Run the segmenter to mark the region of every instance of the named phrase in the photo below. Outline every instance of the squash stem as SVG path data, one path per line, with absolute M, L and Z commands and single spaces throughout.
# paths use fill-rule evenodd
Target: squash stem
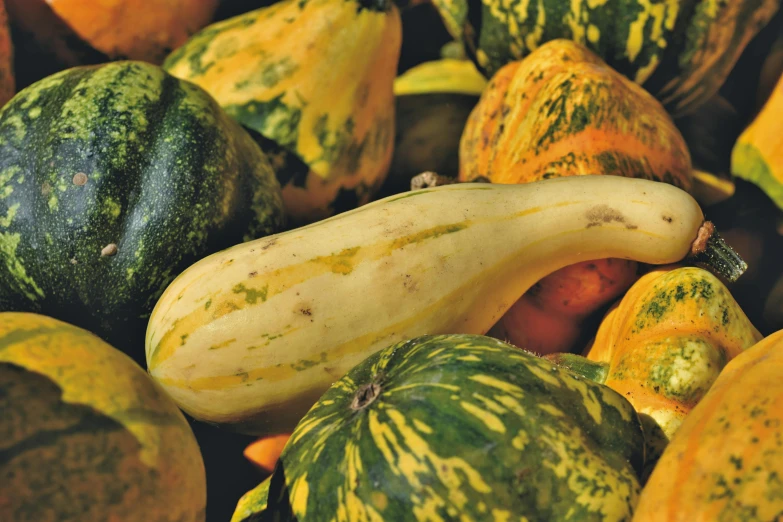
M 735 282 L 747 270 L 748 266 L 738 253 L 731 248 L 721 237 L 711 222 L 706 221 L 700 229 L 697 237 L 692 246 L 691 257 L 696 264 L 703 265 L 723 277 L 730 282 Z

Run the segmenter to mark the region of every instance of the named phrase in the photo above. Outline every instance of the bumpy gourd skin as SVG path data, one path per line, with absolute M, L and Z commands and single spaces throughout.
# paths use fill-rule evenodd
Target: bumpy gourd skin
M 751 38 L 770 20 L 781 4 L 778 0 L 521 0 L 514 2 L 495 0 L 433 0 L 449 31 L 457 39 L 462 41 L 489 78 L 508 63 L 523 58 L 548 41 L 563 38 L 585 45 L 604 59 L 611 66 L 635 82 L 644 85 L 674 113 L 683 114 L 693 110 L 718 91 Z
M 99 66 L 74 68 L 49 77 L 21 91 L 0 113 L 0 310 L 41 312 L 89 329 L 138 358 L 148 315 L 160 294 L 181 270 L 205 255 L 242 241 L 280 231 L 284 218 L 279 185 L 268 162 L 256 143 L 201 88 L 170 76 L 158 67 L 140 62 L 117 62 Z
M 592 361 L 606 363 L 610 366 L 604 383 L 626 397 L 643 417 L 648 441 L 647 473 L 666 444 L 677 431 L 686 416 L 708 391 L 727 362 L 758 342 L 761 336 L 719 279 L 706 270 L 692 267 L 668 267 L 655 270 L 643 276 L 605 317 L 592 344 L 584 354 Z
M 728 520 L 777 521 L 783 519 L 783 496 L 780 491 L 783 474 L 783 359 L 783 330 L 772 334 L 730 361 L 707 393 L 684 421 L 659 461 L 642 494 L 633 522 L 702 522 Z
M 476 520 L 525 518 L 531 521 L 563 520 L 570 517 L 593 521 L 628 520 L 636 503 L 639 470 L 643 456 L 643 438 L 639 421 L 632 407 L 621 396 L 606 387 L 582 379 L 535 356 L 488 337 L 469 335 L 426 336 L 395 344 L 368 358 L 333 385 L 297 426 L 269 486 L 269 509 L 287 509 L 286 503 L 299 521 L 356 520 L 398 521 L 453 520 L 462 517 Z M 287 488 L 281 504 L 279 494 L 282 480 Z
M 401 45 L 401 25 L 399 12 L 390 0 L 285 0 L 269 6 L 208 26 L 167 58 L 163 66 L 173 75 L 194 82 L 209 92 L 231 116 L 252 131 L 264 149 L 273 155 L 273 165 L 282 186 L 287 213 L 294 224 L 306 224 L 355 207 L 369 201 L 387 176 L 394 144 L 394 100 L 393 87 Z
M 128 357 L 89 332 L 45 316 L 26 313 L 0 313 L 0 409 L 2 416 L 3 439 L 0 443 L 0 520 L 7 522 L 71 522 L 100 521 L 147 522 L 201 522 L 205 520 L 206 488 L 205 470 L 197 442 L 185 418 L 161 388 Z

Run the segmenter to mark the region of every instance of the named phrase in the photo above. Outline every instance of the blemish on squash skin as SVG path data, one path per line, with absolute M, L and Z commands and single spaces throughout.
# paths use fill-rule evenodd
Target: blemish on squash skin
M 245 301 L 249 304 L 256 304 L 258 301 L 265 302 L 267 298 L 268 290 L 268 284 L 258 289 L 248 288 L 242 283 L 236 285 L 232 288 L 232 292 L 236 294 L 245 293 Z
M 631 230 L 636 229 L 639 227 L 628 222 L 623 214 L 607 205 L 601 204 L 602 205 L 597 205 L 588 210 L 585 215 L 589 221 L 586 228 L 590 228 L 616 222 L 623 224 L 625 228 Z

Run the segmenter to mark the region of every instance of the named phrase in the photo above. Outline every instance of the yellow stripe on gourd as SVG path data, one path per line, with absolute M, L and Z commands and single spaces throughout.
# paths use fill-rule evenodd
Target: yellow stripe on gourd
M 464 401 L 459 404 L 465 411 L 479 420 L 489 429 L 492 431 L 500 433 L 505 433 L 506 429 L 504 423 L 495 415 L 474 404 Z
M 494 398 L 497 402 L 501 404 L 520 417 L 525 417 L 526 413 L 524 408 L 519 401 L 508 395 L 502 396 L 494 396 Z
M 582 12 L 583 0 L 571 0 L 570 11 L 565 14 L 563 22 L 571 28 L 571 36 L 570 40 L 580 43 L 585 43 L 586 31 Z
M 674 1 L 670 0 L 666 3 L 660 3 L 652 4 L 652 0 L 639 0 L 639 5 L 644 9 L 639 14 L 636 20 L 630 23 L 626 52 L 629 61 L 634 61 L 638 56 L 642 49 L 644 43 L 647 39 L 644 34 L 644 30 L 651 18 L 652 20 L 652 25 L 649 39 L 656 42 L 661 47 L 665 47 L 665 41 L 661 41 L 663 34 L 663 30 L 664 24 L 669 31 L 673 28 L 673 24 L 676 18 L 679 0 Z
M 471 375 L 469 379 L 482 384 L 489 386 L 518 397 L 522 397 L 524 394 L 523 390 L 518 386 L 488 375 Z
M 579 380 L 572 378 L 566 378 L 564 381 L 566 387 L 579 393 L 582 398 L 582 403 L 590 416 L 592 417 L 596 424 L 601 424 L 602 420 L 602 402 L 600 398 L 596 396 L 595 387 L 589 387 L 585 381 Z
M 569 489 L 577 494 L 576 503 L 592 512 L 602 514 L 608 520 L 623 520 L 630 519 L 630 507 L 634 505 L 638 493 L 628 485 L 636 480 L 628 473 L 628 482 L 622 482 L 616 479 L 617 471 L 604 460 L 583 446 L 585 436 L 579 428 L 564 426 L 553 427 L 548 425 L 542 425 L 542 436 L 538 437 L 538 443 L 553 453 L 556 457 L 543 460 L 543 465 L 553 471 L 557 477 L 564 479 Z M 613 491 L 613 495 L 602 496 L 594 494 L 600 490 Z M 616 502 L 616 498 L 629 498 L 627 503 Z M 581 456 L 577 459 L 573 458 L 576 454 Z
M 307 481 L 307 472 L 305 472 L 299 477 L 298 477 L 291 487 L 291 492 L 290 497 L 292 510 L 300 517 L 304 516 L 307 512 L 307 505 L 309 494 L 309 485 Z

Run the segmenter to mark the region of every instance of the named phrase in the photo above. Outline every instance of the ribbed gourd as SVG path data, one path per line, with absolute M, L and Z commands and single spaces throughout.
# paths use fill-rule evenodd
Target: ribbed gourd
M 647 450 L 645 476 L 649 473 L 666 444 L 675 435 L 683 421 L 714 383 L 722 369 L 727 363 L 760 340 L 761 336 L 722 282 L 710 272 L 696 267 L 673 266 L 654 269 L 640 278 L 605 316 L 593 341 L 584 353 L 587 361 L 576 355 L 556 354 L 552 359 L 572 369 L 584 371 L 585 375 L 614 389 L 631 402 L 642 417 L 646 432 Z
M 280 188 L 268 160 L 250 136 L 220 108 L 210 96 L 195 85 L 172 77 L 159 67 L 142 62 L 124 61 L 67 69 L 23 89 L 0 112 L 0 310 L 40 312 L 88 329 L 140 360 L 146 322 L 158 297 L 177 274 L 199 258 L 239 242 L 271 234 L 283 229 L 284 217 Z
M 462 135 L 460 146 L 460 181 L 470 181 L 484 176 L 494 183 L 523 183 L 555 177 L 595 174 L 646 178 L 666 182 L 687 190 L 692 188 L 690 155 L 685 141 L 664 109 L 649 93 L 614 70 L 584 46 L 567 40 L 555 40 L 544 44 L 523 60 L 508 64 L 495 74 L 472 112 Z M 508 311 L 492 334 L 538 354 L 572 350 L 580 337 L 583 323 L 592 313 L 621 295 L 636 280 L 636 262 L 622 259 L 600 259 L 565 268 L 539 282 Z
M 7 312 L 0 314 L 0 400 L 3 436 L 0 446 L 0 520 L 7 522 L 75 522 L 98 521 L 149 522 L 201 522 L 205 521 L 206 491 L 205 470 L 198 444 L 184 416 L 163 390 L 130 358 L 87 331 L 42 315 Z
M 527 0 L 513 4 L 497 0 L 433 0 L 451 34 L 463 43 L 479 67 L 490 77 L 508 63 L 523 58 L 547 42 L 556 39 L 569 39 L 586 46 L 603 58 L 610 66 L 650 91 L 674 114 L 685 114 L 696 108 L 718 91 L 748 43 L 771 19 L 780 6 L 779 0 Z
M 777 521 L 783 519 L 783 496 L 780 491 L 783 469 L 783 329 L 770 335 L 729 362 L 707 393 L 686 418 L 659 461 L 643 492 L 633 522 L 695 522 L 748 520 Z
M 491 338 L 472 335 L 422 336 L 390 346 L 363 361 L 328 389 L 296 427 L 269 484 L 267 509 L 285 519 L 292 515 L 301 522 L 338 520 L 413 521 L 450 520 L 526 520 L 539 522 L 572 519 L 603 521 L 629 520 L 641 488 L 637 476 L 643 460 L 643 437 L 639 419 L 626 399 L 609 388 L 583 379 L 544 360 Z
M 401 26 L 399 12 L 391 0 L 284 0 L 269 6 L 211 25 L 195 35 L 166 59 L 164 66 L 172 75 L 194 82 L 209 92 L 231 116 L 253 132 L 265 151 L 271 154 L 292 225 L 302 225 L 369 202 L 386 177 L 392 157 L 394 137 L 394 100 L 393 87 L 401 46 Z

